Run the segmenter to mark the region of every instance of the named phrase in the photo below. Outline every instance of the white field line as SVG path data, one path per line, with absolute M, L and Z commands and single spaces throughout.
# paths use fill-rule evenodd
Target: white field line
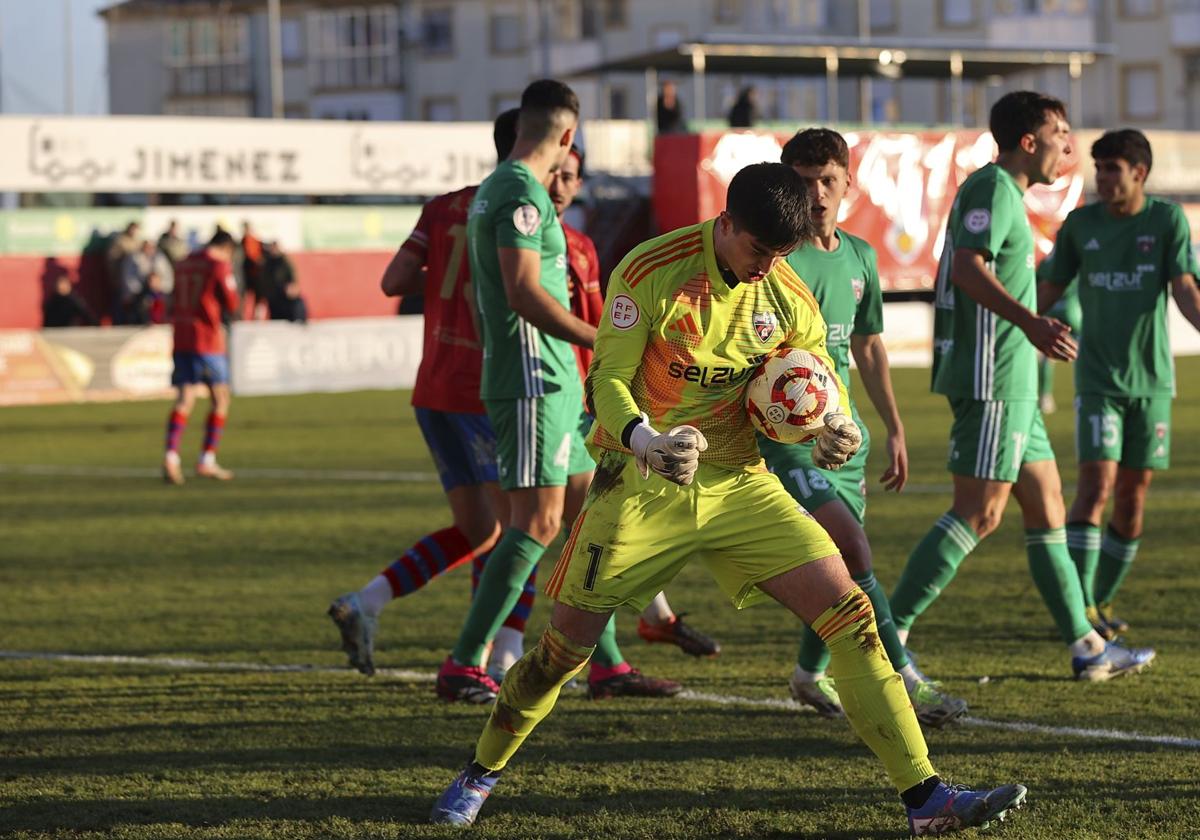
M 438 483 L 438 476 L 432 472 L 410 471 L 265 468 L 264 468 L 236 468 L 235 472 L 238 479 L 277 480 L 298 480 L 320 482 Z M 0 464 L 0 475 L 47 477 L 160 479 L 161 469 L 154 467 L 82 466 L 44 464 Z M 914 495 L 949 495 L 953 489 L 950 483 L 917 484 L 909 483 L 902 493 Z M 1152 491 L 1153 496 L 1200 496 L 1200 488 L 1157 484 Z
M 279 673 L 311 672 L 346 675 L 354 672 L 343 667 L 212 661 L 175 657 L 149 657 L 118 655 L 94 655 L 0 650 L 0 660 L 38 660 L 95 664 L 124 664 L 171 669 Z M 998 721 L 968 716 L 961 719 L 962 725 L 1059 737 L 1143 743 L 1200 750 L 1200 738 L 1146 734 L 1119 730 L 1053 726 L 1017 721 Z M 804 707 L 791 699 L 743 697 L 685 690 L 676 696 L 679 700 L 711 704 L 801 711 Z M 377 669 L 377 675 L 405 682 L 431 683 L 437 679 L 434 673 L 400 669 Z

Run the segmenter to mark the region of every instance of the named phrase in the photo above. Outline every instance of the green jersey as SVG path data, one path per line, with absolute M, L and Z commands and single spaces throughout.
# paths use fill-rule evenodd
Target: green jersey
M 788 263 L 810 289 L 817 300 L 827 327 L 827 349 L 835 363 L 838 376 L 849 390 L 850 380 L 850 340 L 852 335 L 875 335 L 882 332 L 882 295 L 878 276 L 875 250 L 864 240 L 838 229 L 839 247 L 832 251 L 819 250 L 808 243 L 786 257 Z M 852 399 L 851 408 L 857 416 Z
M 1099 201 L 1070 212 L 1057 236 L 1050 282 L 1067 288 L 1077 276 L 1082 316 L 1079 355 L 1075 365 L 1076 393 L 1140 398 L 1174 394 L 1174 373 L 1167 323 L 1167 298 L 1172 278 L 1196 271 L 1187 220 L 1179 205 L 1147 196 L 1144 208 L 1133 216 L 1117 218 Z
M 510 310 L 499 265 L 498 248 L 528 249 L 540 253 L 540 283 L 553 299 L 569 311 L 565 236 L 548 193 L 524 163 L 506 160 L 481 184 L 470 207 L 467 229 L 471 275 L 476 294 L 483 359 L 480 395 L 483 399 L 532 398 L 567 390 L 582 391 L 574 352 L 569 342 L 542 333 Z
M 1012 297 L 1031 310 L 1036 310 L 1036 292 L 1033 236 L 1025 209 L 1022 191 L 1007 171 L 995 164 L 989 164 L 969 176 L 959 188 L 948 221 L 936 285 L 933 374 L 933 391 L 949 396 L 991 401 L 1035 400 L 1037 396 L 1037 357 L 1035 349 L 1018 327 L 977 303 L 953 284 L 950 276 L 955 250 L 965 248 L 984 253 L 989 268 Z

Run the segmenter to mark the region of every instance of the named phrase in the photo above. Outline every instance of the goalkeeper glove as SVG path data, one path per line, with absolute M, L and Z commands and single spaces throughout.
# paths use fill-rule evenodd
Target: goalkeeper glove
M 643 413 L 643 420 L 630 432 L 629 443 L 642 477 L 647 479 L 651 470 L 670 481 L 682 485 L 690 484 L 698 468 L 699 453 L 707 449 L 708 445 L 704 435 L 696 428 L 686 425 L 673 428 L 665 434 L 657 432 L 649 425 L 647 416 Z
M 825 424 L 818 436 L 812 454 L 813 463 L 820 468 L 830 470 L 838 470 L 856 454 L 862 443 L 862 433 L 853 420 L 846 415 L 833 413 L 825 417 Z

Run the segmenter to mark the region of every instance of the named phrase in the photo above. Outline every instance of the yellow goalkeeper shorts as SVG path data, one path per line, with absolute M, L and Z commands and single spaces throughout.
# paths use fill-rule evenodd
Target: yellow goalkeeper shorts
M 776 476 L 768 472 L 735 471 L 702 462 L 691 486 L 681 487 L 653 473 L 643 480 L 632 455 L 604 451 L 586 501 L 544 591 L 556 600 L 585 610 L 603 612 L 627 604 L 641 611 L 693 557 L 703 562 L 737 609 L 767 597 L 756 585 L 800 565 L 839 553 L 825 530 L 790 496 Z

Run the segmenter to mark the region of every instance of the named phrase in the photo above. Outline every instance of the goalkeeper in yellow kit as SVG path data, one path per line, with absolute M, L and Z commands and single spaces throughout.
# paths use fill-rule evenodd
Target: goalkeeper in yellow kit
M 613 272 L 586 389 L 597 418 L 589 439 L 599 463 L 588 497 L 545 589 L 556 601 L 550 624 L 537 644 L 508 671 L 471 763 L 458 775 L 433 807 L 434 822 L 471 824 L 511 756 L 552 708 L 562 686 L 584 667 L 612 611 L 625 604 L 641 610 L 691 557 L 700 557 L 737 608 L 771 596 L 809 624 L 827 644 L 844 710 L 855 730 L 881 760 L 906 805 L 913 834 L 935 833 L 988 823 L 1022 802 L 1026 788 L 1016 784 L 979 792 L 944 785 L 937 776 L 905 689 L 879 642 L 870 600 L 849 576 L 832 540 L 764 467 L 744 404 L 744 385 L 765 356 L 778 348 L 797 347 L 816 353 L 834 370 L 825 347 L 825 327 L 813 296 L 782 258 L 812 235 L 806 186 L 789 166 L 764 163 L 743 168 L 728 186 L 727 208 L 717 218 L 652 239 L 632 251 Z M 835 470 L 851 458 L 862 435 L 847 415 L 830 415 L 812 453 L 819 467 Z

